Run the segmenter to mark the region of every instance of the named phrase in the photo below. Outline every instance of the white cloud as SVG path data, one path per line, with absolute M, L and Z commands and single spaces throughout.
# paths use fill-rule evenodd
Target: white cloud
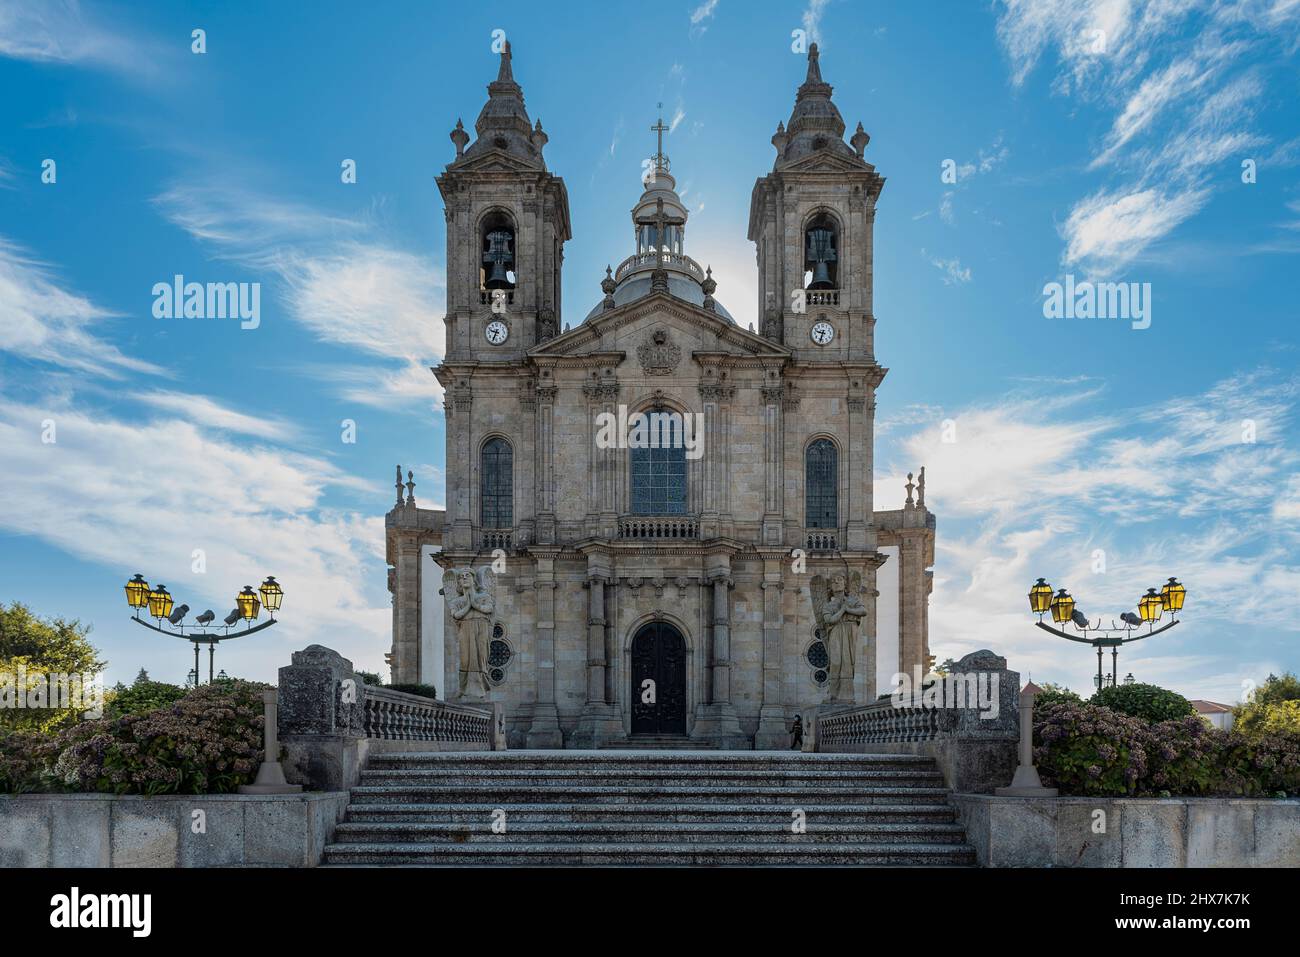
M 145 50 L 138 41 L 99 25 L 86 17 L 76 0 L 0 0 L 0 56 L 43 63 L 82 64 L 107 68 L 124 73 L 151 74 L 155 72 L 157 50 Z
M 706 0 L 693 10 L 690 16 L 691 34 L 697 36 L 705 32 L 708 25 L 706 21 L 712 19 L 719 0 Z
M 228 408 L 205 396 L 169 391 L 153 391 L 133 394 L 133 399 L 154 408 L 179 414 L 183 418 L 197 425 L 228 432 L 266 439 L 283 440 L 291 438 L 293 431 L 287 424 L 277 419 L 250 416 Z
M 824 47 L 824 41 L 821 34 L 821 22 L 824 12 L 830 0 L 810 0 L 809 5 L 802 15 L 802 24 L 809 42 L 815 42 Z
M 1134 192 L 1101 192 L 1078 202 L 1061 230 L 1067 243 L 1061 259 L 1066 265 L 1084 264 L 1099 274 L 1111 273 L 1126 265 L 1151 243 L 1163 237 L 1198 211 L 1209 198 L 1209 189 L 1193 189 L 1164 193 L 1152 187 Z
M 923 248 L 920 254 L 943 273 L 942 281 L 945 285 L 962 284 L 971 281 L 972 273 L 969 267 L 963 267 L 958 258 L 946 259 L 929 255 Z
M 165 371 L 152 363 L 124 354 L 119 348 L 92 333 L 91 328 L 123 317 L 61 287 L 47 266 L 29 257 L 21 247 L 0 236 L 0 239 L 0 349 L 13 355 L 91 374 L 121 379 L 127 372 L 166 375 Z
M 428 368 L 445 354 L 444 326 L 437 307 L 444 285 L 442 275 L 423 257 L 372 239 L 373 227 L 363 219 L 341 218 L 304 206 L 269 200 L 243 191 L 213 186 L 172 187 L 154 199 L 164 216 L 215 250 L 218 256 L 275 274 L 280 280 L 289 315 L 324 341 L 390 361 L 386 364 L 331 368 L 322 374 L 341 383 L 348 398 L 383 407 L 419 402 L 440 404 L 442 389 Z
M 330 635 L 328 643 L 344 654 L 370 658 L 386 643 L 392 615 L 386 598 L 367 593 L 366 582 L 382 581 L 384 535 L 381 518 L 324 508 L 322 498 L 328 488 L 345 488 L 379 496 L 380 490 L 347 475 L 322 458 L 237 441 L 207 428 L 248 432 L 239 417 L 201 398 L 186 402 L 154 397 L 154 407 L 171 406 L 178 415 L 145 420 L 121 418 L 60 402 L 47 407 L 21 404 L 0 396 L 0 468 L 6 493 L 0 497 L 0 528 L 38 538 L 74 556 L 128 573 L 142 570 L 152 583 L 165 582 L 179 601 L 189 602 L 195 615 L 207 606 L 224 616 L 237 590 L 260 575 L 275 574 L 287 590 L 284 621 L 274 632 L 297 648 Z M 241 650 L 241 659 L 265 652 L 264 674 L 287 659 L 287 650 L 279 641 Z M 48 417 L 57 424 L 57 442 L 42 444 L 40 422 Z M 206 553 L 206 574 L 195 574 L 191 568 L 195 548 Z
M 1094 621 L 1132 607 L 1141 591 L 1175 574 L 1190 588 L 1187 622 L 1154 647 L 1121 652 L 1121 667 L 1154 682 L 1228 701 L 1239 681 L 1247 660 L 1268 658 L 1266 636 L 1298 630 L 1288 598 L 1300 584 L 1300 566 L 1282 531 L 1300 517 L 1300 451 L 1291 437 L 1300 381 L 1261 371 L 1228 378 L 1203 394 L 1181 397 L 1121 415 L 1088 415 L 1085 411 L 1099 391 L 1096 384 L 1044 393 L 1031 388 L 994 404 L 957 411 L 933 410 L 927 427 L 887 438 L 876 485 L 876 508 L 901 506 L 905 472 L 927 467 L 927 503 L 938 516 L 936 583 L 931 603 L 931 645 L 940 659 L 988 646 L 1009 657 L 1013 668 L 1042 680 L 1065 680 L 1077 689 L 1087 688 L 1094 660 L 1034 629 L 1024 609 L 1024 592 L 1037 575 L 1068 588 Z M 1189 646 L 1205 648 L 1228 632 L 1237 636 L 1237 665 L 1225 676 L 1221 655 L 1185 656 Z M 1257 443 L 1242 443 L 1241 422 L 1248 417 L 1257 423 Z M 956 442 L 945 442 L 938 422 L 946 416 L 956 421 Z M 1106 573 L 1093 574 L 1093 550 L 1105 550 Z M 1261 638 L 1258 653 L 1246 632 Z

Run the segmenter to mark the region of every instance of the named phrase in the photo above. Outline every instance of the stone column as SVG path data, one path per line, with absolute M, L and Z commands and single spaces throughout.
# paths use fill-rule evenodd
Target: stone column
M 869 489 L 872 478 L 867 449 L 871 438 L 864 426 L 866 399 L 864 395 L 850 393 L 847 399 L 849 425 L 847 447 L 847 517 L 841 514 L 840 521 L 845 521 L 845 548 L 849 550 L 865 550 L 867 546 L 866 527 L 871 516 L 869 509 Z
M 554 469 L 554 407 L 559 388 L 553 385 L 539 385 L 536 390 L 537 399 L 535 456 L 536 460 L 534 485 L 535 493 L 535 508 L 537 515 L 536 542 L 543 544 L 554 544 L 556 540 L 556 525 L 554 495 L 555 482 Z
M 761 542 L 765 545 L 781 545 L 783 540 L 782 522 L 784 486 L 783 451 L 783 428 L 782 413 L 785 390 L 774 370 L 768 370 L 769 378 L 762 388 L 764 472 L 764 510 Z
M 405 535 L 398 541 L 396 551 L 394 608 L 395 616 L 394 656 L 391 665 L 393 683 L 418 683 L 420 679 L 421 629 L 421 587 L 422 569 L 420 560 L 421 546 L 417 535 Z
M 782 653 L 784 632 L 783 603 L 782 558 L 777 558 L 764 561 L 763 602 L 763 622 L 762 701 L 759 725 L 755 735 L 754 748 L 760 750 L 784 750 L 789 748 L 791 740 L 782 699 L 783 657 Z
M 724 578 L 717 578 L 712 581 L 713 603 L 712 630 L 713 634 L 712 649 L 712 704 L 730 704 L 730 610 L 729 591 L 733 584 L 731 580 Z
M 474 547 L 471 481 L 476 471 L 472 453 L 472 393 L 468 379 L 456 381 L 445 401 L 448 418 L 448 453 L 454 455 L 462 467 L 447 470 L 448 486 L 447 493 L 450 533 L 450 550 L 467 551 Z
M 554 553 L 537 555 L 537 568 L 535 585 L 537 593 L 536 652 L 536 697 L 531 724 L 526 737 L 526 748 L 563 748 L 563 737 L 559 726 L 555 695 L 555 634 L 554 591 L 557 586 L 554 577 Z
M 905 529 L 900 531 L 899 558 L 899 672 L 910 675 L 915 666 L 925 672 L 928 663 L 924 659 L 924 639 L 923 635 L 925 592 L 924 545 L 922 536 Z
M 588 705 L 605 704 L 605 680 L 606 664 L 605 631 L 606 627 L 604 594 L 605 590 L 605 580 L 597 576 L 588 580 L 589 606 L 587 652 L 587 701 Z

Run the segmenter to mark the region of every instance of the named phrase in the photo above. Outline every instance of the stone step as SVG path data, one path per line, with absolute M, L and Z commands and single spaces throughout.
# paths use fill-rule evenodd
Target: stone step
M 647 823 L 643 821 L 527 823 L 506 818 L 507 832 L 494 834 L 492 822 L 485 816 L 475 823 L 347 822 L 338 825 L 334 841 L 339 844 L 380 843 L 422 844 L 509 843 L 578 844 L 595 842 L 665 844 L 740 844 L 761 843 L 794 846 L 834 843 L 842 846 L 911 843 L 942 844 L 965 843 L 964 829 L 959 824 L 919 823 L 857 824 L 823 823 L 814 811 L 807 819 L 806 833 L 793 833 L 789 814 L 767 822 Z
M 860 788 L 875 785 L 913 786 L 942 786 L 943 778 L 939 771 L 914 768 L 868 768 L 850 767 L 826 770 L 802 767 L 765 769 L 726 767 L 692 768 L 623 767 L 519 769 L 500 768 L 423 767 L 419 768 L 386 768 L 363 771 L 360 781 L 364 785 L 396 785 L 452 783 L 494 785 L 499 787 L 605 785 L 632 785 L 652 783 L 658 786 L 684 786 L 704 784 L 736 785 L 755 784 L 786 787 L 817 785 Z
M 442 783 L 435 785 L 408 784 L 396 785 L 359 785 L 351 790 L 351 804 L 448 802 L 563 803 L 619 804 L 638 803 L 679 803 L 776 804 L 807 809 L 823 803 L 860 804 L 934 803 L 946 800 L 948 792 L 944 787 L 902 786 L 833 787 L 822 785 L 783 786 L 681 785 L 590 785 L 528 786 Z
M 639 767 L 663 771 L 671 769 L 747 768 L 766 770 L 807 768 L 825 770 L 847 768 L 873 769 L 890 768 L 935 769 L 934 761 L 926 756 L 899 754 L 821 754 L 797 752 L 710 751 L 644 752 L 632 750 L 601 750 L 593 751 L 437 752 L 394 752 L 371 755 L 367 765 L 368 769 L 431 769 L 444 768 L 489 770 L 499 768 L 544 770 L 567 768 L 586 769 Z
M 647 804 L 575 804 L 553 803 L 500 804 L 489 802 L 478 804 L 417 803 L 407 804 L 351 804 L 346 817 L 350 822 L 406 822 L 436 824 L 479 823 L 490 819 L 493 810 L 505 810 L 508 822 L 531 823 L 609 822 L 620 823 L 637 822 L 638 826 L 647 827 L 662 823 L 691 823 L 769 821 L 773 814 L 788 815 L 789 808 L 769 805 L 681 803 Z M 913 804 L 821 804 L 804 810 L 810 821 L 845 824 L 916 823 L 953 823 L 956 818 L 954 807 L 946 803 Z
M 479 865 L 494 866 L 654 866 L 658 865 L 839 866 L 970 866 L 975 863 L 973 850 L 963 844 L 808 844 L 793 846 L 785 843 L 719 844 L 592 843 L 584 844 L 503 843 L 459 844 L 414 843 L 373 844 L 367 843 L 338 843 L 326 847 L 324 857 L 326 865 L 449 866 Z

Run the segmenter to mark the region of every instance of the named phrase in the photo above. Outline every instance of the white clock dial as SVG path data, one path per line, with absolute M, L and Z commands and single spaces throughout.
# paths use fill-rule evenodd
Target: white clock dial
M 499 345 L 503 343 L 507 340 L 509 333 L 508 327 L 504 321 L 498 320 L 493 320 L 486 325 L 485 332 L 485 337 L 490 344 Z
M 835 333 L 834 327 L 830 322 L 822 320 L 814 323 L 811 329 L 811 337 L 813 342 L 820 345 L 827 345 L 833 340 Z

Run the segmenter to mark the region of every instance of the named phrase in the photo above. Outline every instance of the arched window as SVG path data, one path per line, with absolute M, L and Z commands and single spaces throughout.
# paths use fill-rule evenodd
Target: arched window
M 512 290 L 516 288 L 515 265 L 515 228 L 509 217 L 502 213 L 493 213 L 484 219 L 482 228 L 481 249 L 480 285 L 482 290 Z
M 828 215 L 824 213 L 812 218 L 805 231 L 805 288 L 813 290 L 838 288 L 838 259 L 839 239 L 835 221 Z
M 682 415 L 668 409 L 656 408 L 645 413 L 645 424 L 639 429 L 634 422 L 630 437 L 631 512 L 640 515 L 673 515 L 687 513 L 686 488 L 687 474 Z
M 806 508 L 806 527 L 831 529 L 838 528 L 837 449 L 829 439 L 822 438 L 814 441 L 807 447 L 805 478 Z
M 507 529 L 513 527 L 513 460 L 511 444 L 503 438 L 495 437 L 484 444 L 481 454 L 481 527 L 489 529 Z

